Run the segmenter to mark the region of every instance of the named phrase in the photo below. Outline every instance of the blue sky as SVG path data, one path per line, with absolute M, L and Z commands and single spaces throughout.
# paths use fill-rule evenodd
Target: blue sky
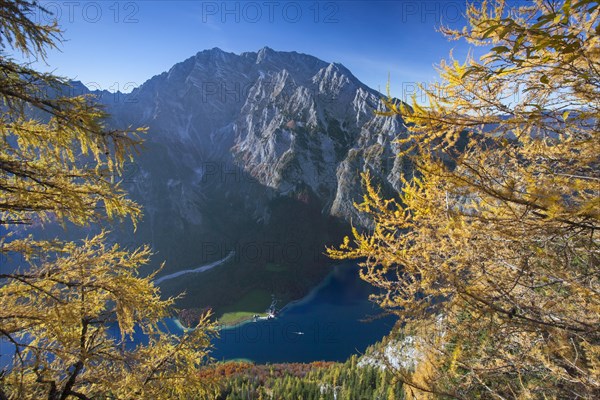
M 383 91 L 390 74 L 392 94 L 398 96 L 411 90 L 415 83 L 432 81 L 436 75 L 433 65 L 448 55 L 452 47 L 457 58 L 464 59 L 468 48 L 461 42 L 449 42 L 436 28 L 441 22 L 462 26 L 465 1 L 404 1 L 252 1 L 234 2 L 212 1 L 72 1 L 41 1 L 54 15 L 65 32 L 61 50 L 50 52 L 46 65 L 35 66 L 101 89 L 127 91 L 202 50 L 217 47 L 230 52 L 256 51 L 265 46 L 284 51 L 296 51 L 313 55 L 326 61 L 342 63 L 367 85 Z M 45 22 L 51 18 L 41 14 L 32 17 Z

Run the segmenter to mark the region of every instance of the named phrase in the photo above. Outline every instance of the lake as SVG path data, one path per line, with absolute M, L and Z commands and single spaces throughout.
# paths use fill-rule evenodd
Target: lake
M 359 278 L 356 264 L 346 263 L 335 267 L 325 280 L 306 297 L 283 308 L 276 319 L 250 322 L 234 327 L 220 330 L 220 337 L 213 341 L 215 349 L 211 355 L 218 360 L 247 359 L 259 363 L 330 361 L 343 361 L 353 354 L 362 353 L 368 347 L 381 339 L 390 332 L 397 318 L 392 315 L 370 321 L 364 321 L 381 314 L 381 309 L 367 299 L 375 291 L 373 287 Z M 182 332 L 171 320 L 168 325 L 171 330 Z
M 212 356 L 218 360 L 247 359 L 259 363 L 307 362 L 318 361 L 343 361 L 353 354 L 362 353 L 368 346 L 373 344 L 389 333 L 397 318 L 393 316 L 386 316 L 369 322 L 364 320 L 381 314 L 380 308 L 368 300 L 369 295 L 376 291 L 373 287 L 359 278 L 356 264 L 346 263 L 335 267 L 323 282 L 302 300 L 288 305 L 281 310 L 276 319 L 250 322 L 234 327 L 222 329 L 219 338 L 214 339 Z M 8 365 L 14 347 L 4 340 L 0 340 L 0 366 Z M 174 320 L 168 320 L 164 322 L 173 333 L 183 333 Z M 131 347 L 135 342 L 147 340 L 141 332 L 136 331 Z M 113 330 L 118 337 L 118 328 L 113 326 Z

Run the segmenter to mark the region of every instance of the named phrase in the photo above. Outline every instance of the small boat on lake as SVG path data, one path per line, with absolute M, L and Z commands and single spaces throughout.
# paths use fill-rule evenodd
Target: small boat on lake
M 267 310 L 266 309 L 267 319 L 270 320 L 276 318 L 278 311 L 276 308 L 276 305 L 277 301 L 274 296 L 273 294 L 272 296 L 272 300 L 271 304 Z

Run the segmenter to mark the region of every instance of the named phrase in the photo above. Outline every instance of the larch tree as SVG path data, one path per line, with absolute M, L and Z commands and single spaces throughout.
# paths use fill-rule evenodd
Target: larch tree
M 130 251 L 108 243 L 106 230 L 80 243 L 36 240 L 31 224 L 72 223 L 77 225 L 100 224 L 107 220 L 128 218 L 135 223 L 141 216 L 139 205 L 128 199 L 118 180 L 125 161 L 132 157 L 144 129 L 108 130 L 104 124 L 106 115 L 90 96 L 62 96 L 69 82 L 52 74 L 38 72 L 25 63 L 16 61 L 7 51 L 45 59 L 46 51 L 59 45 L 62 38 L 58 25 L 36 23 L 31 16 L 46 12 L 33 0 L 0 0 L 0 220 L 0 248 L 3 263 L 0 267 L 0 339 L 3 351 L 10 350 L 11 354 L 1 354 L 0 399 L 80 399 L 103 398 L 118 399 L 203 398 L 214 392 L 211 383 L 199 377 L 197 369 L 209 361 L 210 340 L 215 328 L 205 314 L 195 330 L 181 337 L 171 334 L 160 324 L 172 313 L 173 299 L 163 300 L 152 282 L 153 276 L 141 277 L 138 268 L 149 261 L 150 251 L 148 246 Z M 129 341 L 135 331 L 146 336 L 138 345 Z
M 422 89 L 428 97 L 427 107 L 413 99 L 410 105 L 387 100 L 389 115 L 403 115 L 409 134 L 399 142 L 416 167 L 415 178 L 404 182 L 397 199 L 385 199 L 365 173 L 365 200 L 355 206 L 373 217 L 374 229 L 368 232 L 354 231 L 354 239 L 346 238 L 340 248 L 328 250 L 334 258 L 361 258 L 361 277 L 382 290 L 375 299 L 385 308 L 400 315 L 405 334 L 413 336 L 417 364 L 397 370 L 410 398 L 520 398 L 600 398 L 600 45 L 599 2 L 588 0 L 538 0 L 529 2 L 485 1 L 467 6 L 467 26 L 460 30 L 441 28 L 451 39 L 464 40 L 475 46 L 487 46 L 490 52 L 479 58 L 469 56 L 464 63 L 451 58 L 439 64 L 440 80 Z

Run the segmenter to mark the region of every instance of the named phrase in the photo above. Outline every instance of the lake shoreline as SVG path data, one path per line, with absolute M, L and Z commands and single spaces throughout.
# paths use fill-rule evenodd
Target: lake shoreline
M 301 298 L 289 301 L 281 308 L 277 314 L 279 316 L 284 315 L 289 309 L 309 302 L 315 297 L 318 292 L 330 283 L 339 268 L 356 268 L 356 266 L 354 265 L 340 264 L 333 265 L 332 269 L 318 284 L 310 289 L 307 294 L 302 297 Z M 217 330 L 219 331 L 236 329 L 250 323 L 256 322 L 252 316 L 232 324 L 226 324 L 218 325 Z M 173 317 L 172 320 L 176 326 L 184 332 L 189 332 L 194 330 L 194 328 L 187 327 L 181 323 L 181 322 L 177 317 Z M 261 321 L 268 319 L 263 315 L 261 315 L 261 319 L 258 320 Z M 262 313 L 255 313 L 259 315 Z

